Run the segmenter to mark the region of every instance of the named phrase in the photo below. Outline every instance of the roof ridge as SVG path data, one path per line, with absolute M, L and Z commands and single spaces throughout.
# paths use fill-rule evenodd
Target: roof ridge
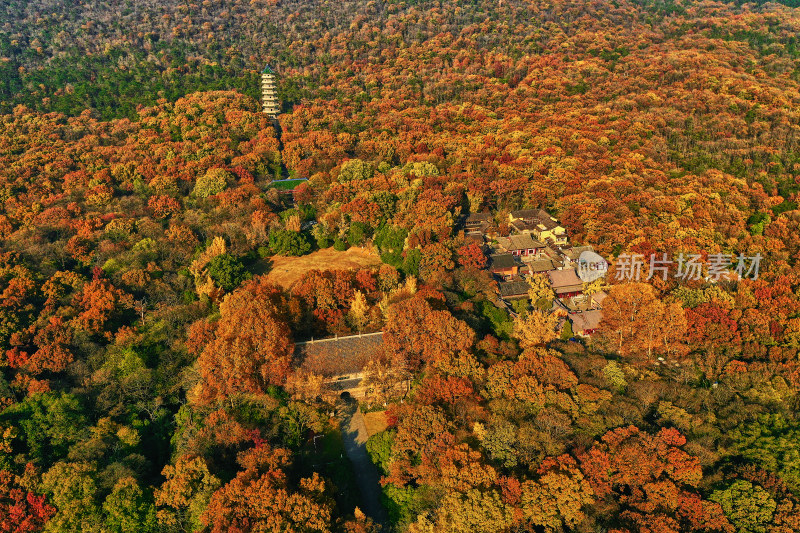
M 340 336 L 330 337 L 322 339 L 312 339 L 308 341 L 301 341 L 295 342 L 295 345 L 315 344 L 324 342 L 333 341 L 349 340 L 350 339 L 368 337 L 377 335 L 381 335 L 385 332 L 382 331 L 377 332 L 358 334 L 344 336 Z

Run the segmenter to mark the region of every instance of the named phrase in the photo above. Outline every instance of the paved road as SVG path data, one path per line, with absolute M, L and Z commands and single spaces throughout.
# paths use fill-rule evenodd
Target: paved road
M 361 495 L 361 510 L 376 522 L 381 524 L 387 532 L 388 518 L 385 510 L 380 501 L 381 490 L 378 471 L 370 459 L 365 446 L 368 436 L 363 415 L 355 402 L 351 400 L 347 402 L 340 402 L 337 410 L 341 424 L 343 441 L 346 453 L 353 466 L 354 475 Z

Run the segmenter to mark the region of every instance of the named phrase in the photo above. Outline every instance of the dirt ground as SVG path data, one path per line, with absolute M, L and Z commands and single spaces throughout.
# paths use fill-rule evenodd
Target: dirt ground
M 352 247 L 343 252 L 337 251 L 332 248 L 323 249 L 304 256 L 294 257 L 273 256 L 270 260 L 272 265 L 267 277 L 272 282 L 287 288 L 294 284 L 303 274 L 309 270 L 357 269 L 381 264 L 380 258 L 374 250 L 358 247 Z
M 386 415 L 384 411 L 378 411 L 376 412 L 368 412 L 363 415 L 368 436 L 371 436 L 386 429 L 387 425 Z

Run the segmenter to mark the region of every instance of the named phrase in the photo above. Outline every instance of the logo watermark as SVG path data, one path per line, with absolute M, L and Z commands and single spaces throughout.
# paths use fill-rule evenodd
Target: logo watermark
M 589 283 L 605 276 L 608 269 L 608 263 L 603 257 L 596 253 L 591 251 L 583 251 L 580 255 L 577 262 L 576 271 L 579 278 L 584 282 Z

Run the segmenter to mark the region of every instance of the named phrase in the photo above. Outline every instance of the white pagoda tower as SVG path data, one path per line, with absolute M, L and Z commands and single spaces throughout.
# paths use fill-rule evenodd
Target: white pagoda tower
M 268 64 L 262 72 L 262 100 L 263 112 L 271 117 L 271 118 L 276 119 L 280 111 L 280 105 L 277 96 L 277 91 L 275 74 Z

